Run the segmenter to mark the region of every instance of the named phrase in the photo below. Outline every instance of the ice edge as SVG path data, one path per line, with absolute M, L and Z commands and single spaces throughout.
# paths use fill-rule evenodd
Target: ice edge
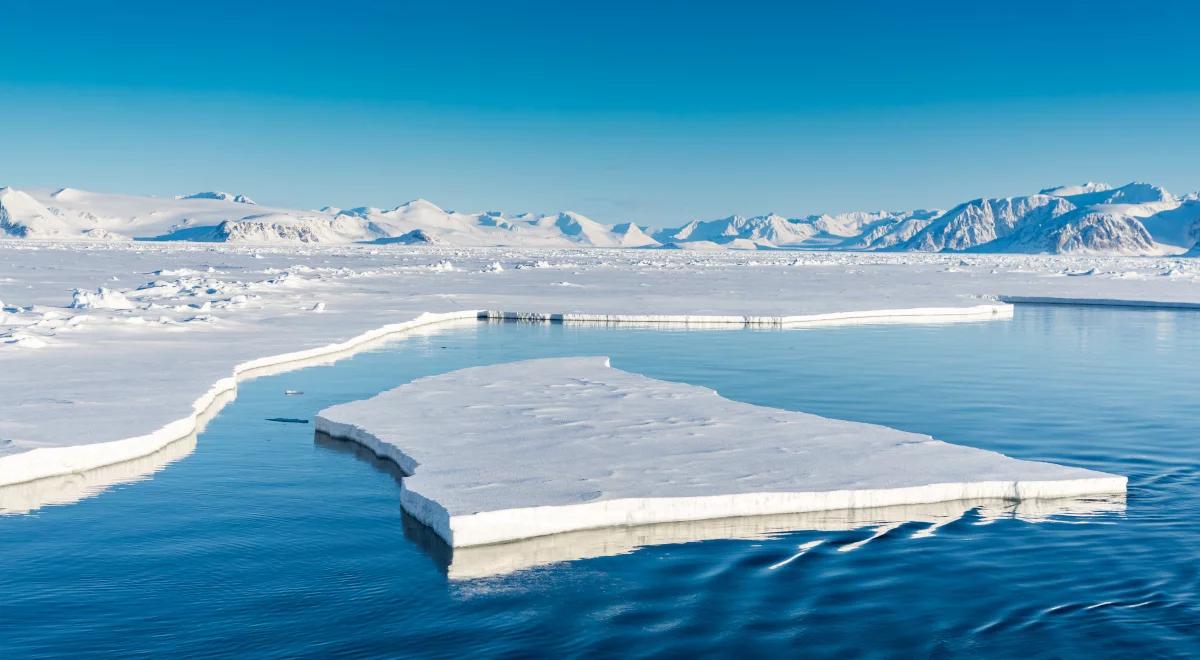
M 837 324 L 951 322 L 959 320 L 1009 318 L 1014 312 L 1011 304 L 1000 302 L 963 307 L 937 307 L 856 311 L 784 316 L 758 315 L 673 315 L 522 312 L 493 310 L 467 310 L 443 313 L 423 313 L 409 321 L 385 325 L 339 343 L 250 360 L 236 365 L 231 376 L 219 380 L 194 402 L 190 415 L 171 422 L 148 434 L 106 442 L 57 447 L 42 447 L 0 458 L 0 487 L 86 471 L 147 456 L 197 431 L 201 417 L 213 414 L 235 397 L 238 383 L 258 376 L 301 368 L 308 362 L 355 351 L 366 344 L 421 327 L 467 320 L 512 320 L 571 323 L 703 325 L 785 326 Z
M 1200 310 L 1200 303 L 1181 301 L 1164 301 L 1121 299 L 1082 298 L 1035 296 L 1012 296 L 1002 295 L 997 298 L 1002 302 L 1012 304 L 1023 304 L 1079 306 L 1124 307 L 1132 308 Z
M 401 506 L 409 514 L 428 527 L 450 547 L 457 548 L 504 543 L 560 533 L 614 527 L 766 515 L 803 513 L 985 499 L 1014 501 L 1125 494 L 1128 477 L 1098 473 L 1104 476 L 1073 479 L 964 482 L 938 483 L 894 488 L 796 492 L 767 492 L 677 497 L 625 498 L 576 504 L 511 508 L 452 516 L 442 505 L 402 485 Z M 315 419 L 316 431 L 340 440 L 354 442 L 399 465 L 405 475 L 413 475 L 418 463 L 395 445 L 384 441 L 365 429 L 318 415 Z

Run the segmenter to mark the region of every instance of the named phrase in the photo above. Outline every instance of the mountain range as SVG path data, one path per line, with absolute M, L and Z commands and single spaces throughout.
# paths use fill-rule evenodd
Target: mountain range
M 496 211 L 466 213 L 446 210 L 420 199 L 389 209 L 368 207 L 301 210 L 262 206 L 243 195 L 214 191 L 164 198 L 89 192 L 70 188 L 20 190 L 0 187 L 0 237 L 30 239 L 186 241 L 245 243 L 352 243 L 469 246 L 590 247 L 715 250 L 732 249 L 781 249 L 883 251 L 1042 253 L 1088 253 L 1133 255 L 1200 254 L 1200 194 L 1177 197 L 1151 183 L 1132 183 L 1117 187 L 1096 183 L 1047 188 L 1027 196 L 972 199 L 946 210 L 848 212 L 791 218 L 772 213 L 754 217 L 733 216 L 654 231 L 632 223 L 604 224 L 574 212 L 506 215 Z

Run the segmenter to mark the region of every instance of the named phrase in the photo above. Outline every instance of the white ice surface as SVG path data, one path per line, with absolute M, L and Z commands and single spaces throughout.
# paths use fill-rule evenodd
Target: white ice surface
M 1006 306 L 995 307 L 998 296 L 1200 305 L 1200 261 L 1190 259 L 1028 256 L 754 252 L 693 253 L 680 251 L 477 249 L 396 246 L 262 247 L 112 242 L 0 241 L 0 485 L 71 473 L 144 456 L 192 432 L 195 412 L 268 364 L 273 369 L 293 368 L 405 332 L 439 332 L 447 318 L 470 324 L 477 310 L 626 321 L 683 320 L 718 317 L 735 324 L 747 320 L 814 322 L 947 321 L 978 317 L 981 304 L 988 318 L 1003 318 Z M 959 316 L 912 315 L 904 310 L 932 308 Z
M 544 359 L 472 368 L 420 379 L 368 399 L 327 408 L 316 418 L 316 429 L 333 437 L 353 440 L 396 462 L 404 472 L 402 507 L 454 547 L 483 545 L 590 528 L 989 498 L 1016 500 L 1124 493 L 1126 478 L 1080 468 L 1013 459 L 997 453 L 942 442 L 925 435 L 731 401 L 706 388 L 654 379 L 612 368 L 606 357 Z

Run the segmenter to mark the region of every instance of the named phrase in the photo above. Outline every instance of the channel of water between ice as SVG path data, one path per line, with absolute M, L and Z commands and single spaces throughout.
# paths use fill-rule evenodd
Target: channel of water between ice
M 409 321 L 386 325 L 339 343 L 256 359 L 236 365 L 231 376 L 219 380 L 194 402 L 191 413 L 147 434 L 109 442 L 45 447 L 0 458 L 0 504 L 11 498 L 18 506 L 0 508 L 9 512 L 72 499 L 66 492 L 95 492 L 104 488 L 102 468 L 125 466 L 112 473 L 124 475 L 116 481 L 132 479 L 135 462 L 161 452 L 170 445 L 194 437 L 221 408 L 236 397 L 237 383 L 258 377 L 338 361 L 415 331 L 432 330 L 483 321 L 510 320 L 575 324 L 710 327 L 795 327 L 875 324 L 942 323 L 1012 318 L 1014 304 L 1049 304 L 1168 309 L 1200 309 L 1200 305 L 1147 300 L 1009 296 L 1000 295 L 998 303 L 973 306 L 875 310 L 793 316 L 675 315 L 563 313 L 472 310 L 444 313 L 424 313 Z
M 231 377 L 220 380 L 196 402 L 192 415 L 162 427 L 153 433 L 119 441 L 34 450 L 42 453 L 26 473 L 37 477 L 18 479 L 0 458 L 0 513 L 22 513 L 50 504 L 63 504 L 94 495 L 118 483 L 139 480 L 192 452 L 196 437 L 221 408 L 235 398 L 239 381 L 336 362 L 410 334 L 431 334 L 480 322 L 504 321 L 656 327 L 679 326 L 694 328 L 839 326 L 846 325 L 968 322 L 1011 318 L 1014 304 L 1049 304 L 1139 308 L 1190 309 L 1195 307 L 1154 301 L 997 296 L 1001 304 L 956 308 L 905 309 L 795 316 L 610 315 L 537 313 L 474 310 L 439 314 L 423 314 L 407 322 L 386 325 L 343 342 L 249 361 L 236 366 Z M 594 527 L 574 532 L 526 537 L 522 540 L 454 548 L 444 568 L 455 578 L 501 573 L 551 561 L 607 554 L 614 548 L 611 529 L 626 529 L 629 542 L 621 546 L 625 552 L 652 543 L 645 530 L 658 530 L 677 541 L 705 538 L 748 538 L 786 528 L 808 528 L 813 517 L 881 523 L 876 513 L 893 508 L 869 498 L 846 507 L 835 501 L 804 513 L 774 515 L 785 522 L 762 527 L 763 516 L 687 520 L 638 526 Z M 947 495 L 936 502 L 911 504 L 897 520 L 912 520 L 910 508 L 937 510 L 936 520 L 949 521 L 972 509 L 1012 511 L 1008 507 L 1046 507 L 1047 517 L 1080 508 L 1088 515 L 1109 508 L 1124 510 L 1124 494 L 1043 500 L 1051 494 L 1002 494 L 1000 498 L 989 492 L 969 495 L 986 499 L 965 500 Z M 449 557 L 451 549 L 435 530 L 406 516 L 406 536 L 410 527 L 422 528 L 410 535 L 434 541 L 423 544 Z M 365 445 L 350 442 L 371 455 L 374 463 L 387 461 Z M 949 506 L 960 514 L 948 515 L 939 508 Z M 29 452 L 7 458 L 28 457 Z
M 197 433 L 202 419 L 211 417 L 236 396 L 237 383 L 258 377 L 337 361 L 412 331 L 431 327 L 496 320 L 514 320 L 564 323 L 635 324 L 651 326 L 724 327 L 796 327 L 830 325 L 958 322 L 1011 318 L 1014 309 L 1008 303 L 997 303 L 973 306 L 870 310 L 794 316 L 724 315 L 684 315 L 560 313 L 471 310 L 443 313 L 424 313 L 409 321 L 386 325 L 366 332 L 345 341 L 314 348 L 255 359 L 235 365 L 230 376 L 219 380 L 195 401 L 189 414 L 147 434 L 108 442 L 45 447 L 0 457 L 0 488 L 45 479 L 80 473 L 148 456 L 172 443 Z

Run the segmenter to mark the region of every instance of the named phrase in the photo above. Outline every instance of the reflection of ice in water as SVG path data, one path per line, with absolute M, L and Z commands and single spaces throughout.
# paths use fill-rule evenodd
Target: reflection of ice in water
M 618 325 L 623 329 L 647 329 L 660 330 L 667 326 L 673 331 L 704 330 L 728 330 L 732 327 L 765 328 L 833 327 L 863 325 L 904 325 L 916 323 L 970 323 L 1013 318 L 1015 308 L 1011 305 L 984 304 L 967 308 L 917 308 L 884 312 L 857 312 L 814 314 L 795 316 L 743 316 L 663 315 L 659 316 L 610 314 L 606 315 L 576 314 L 551 314 L 490 311 L 481 319 L 488 323 L 556 324 L 567 323 L 574 327 L 610 328 Z
M 787 532 L 808 531 L 840 532 L 871 528 L 876 532 L 865 540 L 839 546 L 840 553 L 856 550 L 906 523 L 927 523 L 910 538 L 932 537 L 937 530 L 973 512 L 981 523 L 1011 518 L 1032 523 L 1081 521 L 1085 517 L 1125 512 L 1125 495 L 1111 496 L 1018 501 L 986 499 L 897 506 L 666 523 L 650 525 L 582 530 L 504 543 L 451 549 L 430 529 L 402 511 L 405 536 L 416 543 L 443 568 L 451 579 L 468 579 L 501 575 L 542 565 L 590 558 L 626 554 L 645 546 L 723 539 L 758 539 Z M 317 432 L 315 442 L 321 447 L 350 454 L 403 483 L 399 466 L 356 443 L 334 439 Z M 771 567 L 776 568 L 796 560 L 825 541 L 821 538 L 798 547 L 795 555 Z
M 0 487 L 0 514 L 24 514 L 46 506 L 70 504 L 96 495 L 116 485 L 135 482 L 146 479 L 169 464 L 190 454 L 195 450 L 197 439 L 194 433 L 165 446 L 152 454 L 143 457 L 82 472 L 45 478 L 27 482 Z
M 235 398 L 233 392 L 223 392 L 214 399 L 207 409 L 197 415 L 195 429 L 191 434 L 172 442 L 151 454 L 123 462 L 75 473 L 44 478 L 22 483 L 0 486 L 0 515 L 28 513 L 46 506 L 70 504 L 99 494 L 116 485 L 144 480 L 168 465 L 191 454 L 196 448 L 198 435 L 224 405 Z
M 206 410 L 197 415 L 194 432 L 169 444 L 149 455 L 123 462 L 71 474 L 49 477 L 0 487 L 0 515 L 28 513 L 46 506 L 70 504 L 99 494 L 116 485 L 144 480 L 173 462 L 187 456 L 195 450 L 198 435 L 219 411 L 236 396 L 234 392 L 224 391 L 217 395 Z M 375 350 L 402 340 L 429 340 L 449 328 L 471 326 L 479 322 L 475 318 L 447 320 L 436 324 L 406 328 L 401 332 L 385 332 L 370 340 L 357 344 L 343 351 L 248 369 L 238 374 L 239 380 L 247 380 L 290 371 L 304 367 L 326 365 L 364 351 Z M 286 396 L 300 396 L 305 393 L 298 390 L 285 390 Z
M 646 546 L 720 539 L 757 539 L 786 532 L 809 531 L 848 531 L 874 527 L 876 533 L 864 540 L 840 546 L 838 552 L 854 551 L 906 523 L 928 523 L 929 527 L 917 531 L 912 537 L 931 536 L 940 527 L 953 522 L 974 511 L 985 520 L 1009 518 L 1035 523 L 1057 520 L 1063 516 L 1089 516 L 1125 512 L 1125 497 L 1121 495 L 1108 498 L 1091 498 L 1011 501 L 1003 500 L 981 500 L 934 503 L 930 504 L 671 523 L 644 526 L 597 529 L 540 537 L 517 542 L 461 548 L 451 551 L 433 532 L 420 533 L 421 524 L 413 520 L 406 522 L 405 535 L 419 543 L 442 564 L 451 579 L 467 579 L 499 575 L 546 564 L 627 553 Z M 797 560 L 825 540 L 819 539 L 797 547 L 797 554 L 774 567 Z

